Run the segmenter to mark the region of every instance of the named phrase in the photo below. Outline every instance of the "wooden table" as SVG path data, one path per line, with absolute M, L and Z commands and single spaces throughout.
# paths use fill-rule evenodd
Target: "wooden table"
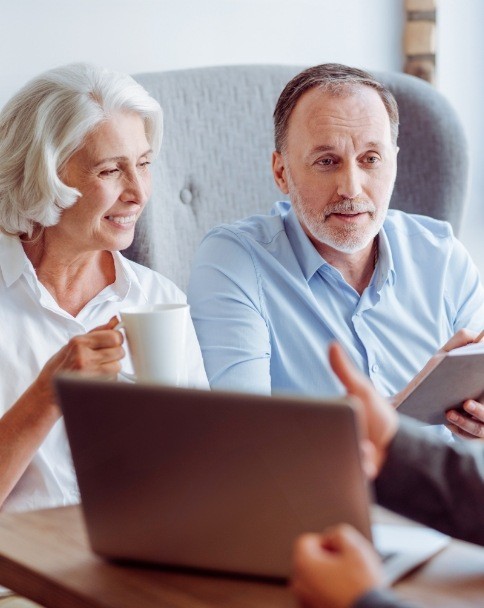
M 48 608 L 207 608 L 211 607 L 238 608 L 294 608 L 297 603 L 284 585 L 228 577 L 196 575 L 153 568 L 129 567 L 106 562 L 95 556 L 89 549 L 80 508 L 75 506 L 17 514 L 0 514 L 0 583 Z M 453 541 L 450 546 L 426 565 L 397 585 L 398 592 L 408 598 L 419 599 L 427 606 L 462 608 L 484 606 L 484 549 Z

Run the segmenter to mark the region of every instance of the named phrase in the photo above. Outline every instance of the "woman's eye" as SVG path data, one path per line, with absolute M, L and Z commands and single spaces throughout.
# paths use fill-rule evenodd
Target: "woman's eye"
M 151 161 L 144 161 L 140 163 L 140 167 L 145 168 L 147 168 L 151 163 Z
M 333 163 L 334 165 L 334 159 L 330 158 L 319 159 L 318 164 L 319 164 L 323 166 L 331 166 Z
M 109 176 L 114 175 L 119 172 L 119 169 L 117 168 L 114 168 L 110 169 L 106 169 L 100 172 L 100 175 L 103 176 Z

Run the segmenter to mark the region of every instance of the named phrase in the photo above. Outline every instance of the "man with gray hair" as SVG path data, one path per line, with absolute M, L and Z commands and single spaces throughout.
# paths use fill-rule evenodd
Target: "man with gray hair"
M 397 171 L 398 107 L 391 92 L 366 71 L 336 64 L 324 64 L 304 70 L 287 84 L 274 108 L 275 142 L 272 169 L 277 186 L 292 202 L 277 202 L 270 215 L 253 217 L 213 229 L 204 239 L 195 258 L 188 293 L 189 300 L 211 387 L 266 393 L 287 392 L 318 396 L 341 392 L 341 386 L 332 375 L 326 353 L 331 340 L 342 343 L 359 368 L 368 375 L 379 392 L 389 397 L 402 390 L 433 354 L 459 330 L 468 329 L 464 342 L 481 330 L 484 317 L 484 292 L 475 266 L 448 223 L 388 209 Z M 447 415 L 459 434 L 484 436 L 484 407 L 476 402 L 467 402 L 468 416 L 453 410 Z

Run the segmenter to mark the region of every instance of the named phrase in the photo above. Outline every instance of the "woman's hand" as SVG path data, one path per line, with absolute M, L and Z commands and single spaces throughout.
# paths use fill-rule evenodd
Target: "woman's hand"
M 293 555 L 293 574 L 291 582 L 292 590 L 305 608 L 351 608 L 357 599 L 372 589 L 383 585 L 383 575 L 380 561 L 371 544 L 355 529 L 345 523 L 332 528 L 321 534 L 306 534 L 297 539 Z
M 47 362 L 37 378 L 4 415 L 0 419 L 0 507 L 8 496 L 52 428 L 61 415 L 60 409 L 57 404 L 52 380 L 59 371 L 78 371 L 91 375 L 114 376 L 120 369 L 120 360 L 124 355 L 122 333 L 113 329 L 119 321 L 114 316 L 107 324 L 96 328 L 86 334 L 74 337 L 56 354 Z
M 55 405 L 55 398 L 52 380 L 57 373 L 63 371 L 77 371 L 90 376 L 100 376 L 115 377 L 121 368 L 120 361 L 124 356 L 125 352 L 122 346 L 123 338 L 122 333 L 113 329 L 120 321 L 114 316 L 107 324 L 97 327 L 86 334 L 75 336 L 57 353 L 47 362 L 31 388 L 33 393 L 40 403 Z

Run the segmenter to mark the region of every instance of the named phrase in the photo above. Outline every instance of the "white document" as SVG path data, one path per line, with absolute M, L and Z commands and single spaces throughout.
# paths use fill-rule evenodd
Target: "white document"
M 409 525 L 389 524 L 382 523 L 372 525 L 372 532 L 375 547 L 382 558 L 386 584 L 391 585 L 414 569 L 427 561 L 447 546 L 450 541 L 450 537 L 427 527 Z

